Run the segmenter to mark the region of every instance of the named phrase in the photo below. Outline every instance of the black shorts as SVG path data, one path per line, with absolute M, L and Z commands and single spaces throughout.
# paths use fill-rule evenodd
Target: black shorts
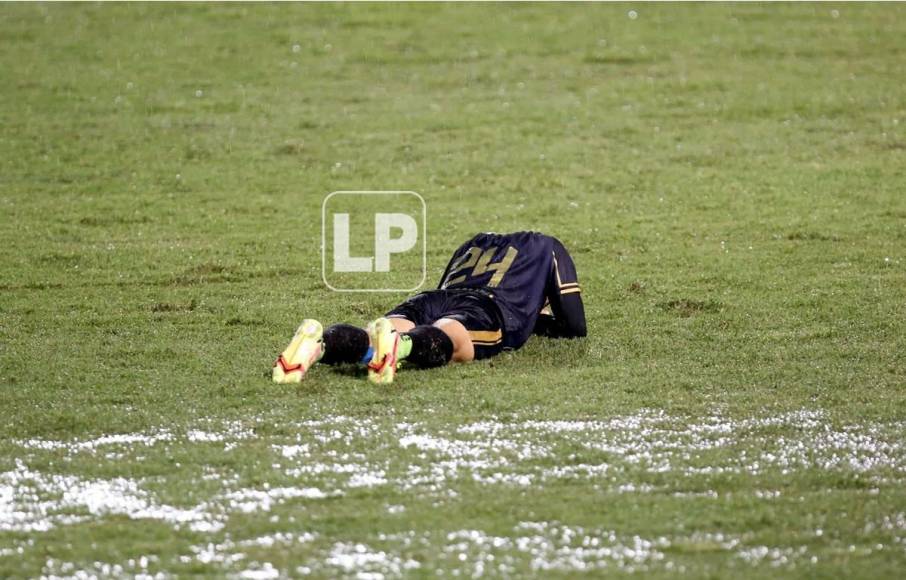
M 460 290 L 433 290 L 420 293 L 410 298 L 386 314 L 387 318 L 404 318 L 418 325 L 430 325 L 442 318 L 454 319 L 463 324 L 471 336 L 476 359 L 484 359 L 498 354 L 503 348 L 502 317 L 498 307 L 489 296 L 479 291 L 458 289 Z

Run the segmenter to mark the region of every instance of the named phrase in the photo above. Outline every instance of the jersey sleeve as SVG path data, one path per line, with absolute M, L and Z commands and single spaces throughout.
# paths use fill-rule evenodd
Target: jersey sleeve
M 586 321 L 577 272 L 573 260 L 565 248 L 558 240 L 554 239 L 552 267 L 546 287 L 546 304 L 535 325 L 534 333 L 554 338 L 570 338 L 583 337 L 587 335 Z

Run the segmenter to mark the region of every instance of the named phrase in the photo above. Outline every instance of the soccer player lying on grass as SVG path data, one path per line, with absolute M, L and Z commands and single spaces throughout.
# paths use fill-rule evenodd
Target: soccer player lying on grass
M 304 320 L 290 343 L 273 365 L 273 380 L 278 383 L 297 383 L 315 362 L 330 364 L 367 363 L 369 379 L 375 383 L 392 383 L 400 361 L 427 368 L 491 357 L 506 349 L 519 349 L 533 333 L 561 339 L 586 336 L 586 323 L 575 266 L 564 246 L 555 238 L 537 232 L 517 232 L 509 234 L 484 233 L 476 235 L 458 248 L 449 262 L 437 289 L 419 293 L 368 325 L 366 329 L 346 324 L 336 324 L 324 330 L 318 320 Z

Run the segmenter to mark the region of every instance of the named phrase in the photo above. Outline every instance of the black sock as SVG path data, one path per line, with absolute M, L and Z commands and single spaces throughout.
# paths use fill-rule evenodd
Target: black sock
M 369 337 L 365 330 L 349 324 L 336 324 L 327 328 L 323 334 L 324 348 L 325 352 L 319 363 L 330 364 L 357 363 L 362 360 L 369 348 Z
M 420 325 L 403 334 L 411 340 L 412 348 L 405 360 L 409 361 L 421 367 L 427 368 L 441 366 L 447 364 L 452 357 L 454 346 L 448 335 L 436 326 Z

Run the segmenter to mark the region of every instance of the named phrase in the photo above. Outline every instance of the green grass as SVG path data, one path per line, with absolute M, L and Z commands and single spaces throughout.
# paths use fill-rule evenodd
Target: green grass
M 906 414 L 906 97 L 902 82 L 906 8 L 897 4 L 537 5 L 105 5 L 5 4 L 0 13 L 0 390 L 0 576 L 91 573 L 225 574 L 272 565 L 282 575 L 332 576 L 370 571 L 423 577 L 462 574 L 573 576 L 584 561 L 591 573 L 710 576 L 898 577 L 906 563 L 905 422 Z M 476 231 L 534 229 L 558 236 L 574 254 L 583 286 L 590 337 L 577 343 L 533 339 L 520 351 L 471 365 L 402 373 L 391 387 L 372 387 L 359 374 L 317 368 L 300 388 L 270 384 L 269 365 L 302 317 L 363 324 L 404 297 L 398 294 L 342 294 L 325 291 L 320 272 L 321 201 L 331 190 L 414 190 L 428 201 L 428 281 L 437 280 L 453 248 Z M 202 532 L 172 518 L 129 518 L 137 500 L 202 513 L 223 528 Z M 241 509 L 230 492 L 318 488 L 328 497 L 287 497 Z M 109 434 L 166 435 L 156 442 L 73 445 Z M 132 498 L 128 510 L 86 502 L 85 497 Z M 261 546 L 242 543 L 278 532 L 295 535 Z M 386 481 L 358 487 L 349 478 L 380 473 Z M 52 528 L 38 531 L 15 519 L 17 511 Z M 539 448 L 523 456 L 506 442 Z M 225 435 L 207 442 L 192 430 Z M 62 442 L 42 449 L 30 440 Z M 286 445 L 309 446 L 284 456 Z

